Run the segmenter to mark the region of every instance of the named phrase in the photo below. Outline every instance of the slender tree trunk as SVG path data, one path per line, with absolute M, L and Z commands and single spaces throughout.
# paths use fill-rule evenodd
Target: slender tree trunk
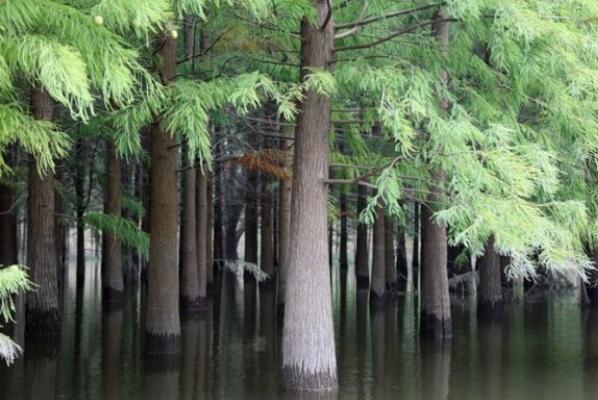
M 397 271 L 396 267 L 395 258 L 394 233 L 394 221 L 389 217 L 385 215 L 385 242 L 384 246 L 385 250 L 386 280 L 386 289 L 395 294 L 398 289 Z
M 432 179 L 433 183 L 427 200 L 428 204 L 421 209 L 422 263 L 421 324 L 421 335 L 425 337 L 443 338 L 452 336 L 450 302 L 447 271 L 447 233 L 446 226 L 442 223 L 437 223 L 432 219 L 433 211 L 431 207 L 442 201 L 442 195 L 439 188 L 443 186 L 446 177 L 444 171 L 439 170 L 433 173 Z M 434 26 L 434 33 L 442 52 L 446 52 L 448 48 L 450 22 L 446 21 L 446 13 L 442 10 L 437 14 Z M 442 70 L 440 79 L 445 86 L 449 78 L 446 72 Z M 449 104 L 447 99 L 441 99 L 441 107 L 448 111 Z
M 283 377 L 286 386 L 294 388 L 320 390 L 337 388 L 337 373 L 331 298 L 330 275 L 327 267 L 328 251 L 326 244 L 327 226 L 327 187 L 324 181 L 328 175 L 328 137 L 330 126 L 331 100 L 329 96 L 310 90 L 305 93 L 297 121 L 292 194 L 291 236 L 292 240 L 290 252 L 284 319 L 282 355 Z M 323 0 L 312 1 L 319 16 L 315 25 L 305 19 L 302 23 L 301 74 L 302 80 L 312 67 L 328 69 L 332 60 L 333 39 L 334 35 L 331 2 Z
M 213 289 L 214 281 L 214 262 L 213 239 L 213 199 L 212 190 L 213 192 L 213 176 L 210 172 L 208 176 L 206 199 L 207 203 L 206 237 L 207 260 L 206 264 L 207 272 L 207 289 L 209 293 Z
M 55 211 L 54 221 L 55 231 L 55 244 L 57 259 L 57 270 L 59 285 L 59 293 L 62 292 L 64 276 L 64 270 L 66 259 L 66 238 L 68 230 L 64 225 L 61 219 L 64 212 L 63 202 L 59 187 L 63 181 L 64 166 L 60 162 L 55 169 L 55 187 L 54 191 Z
M 141 227 L 143 231 L 149 235 L 150 233 L 150 220 L 152 207 L 151 206 L 151 162 L 142 165 L 143 173 L 143 177 L 141 195 L 144 212 L 141 222 Z M 145 151 L 149 154 L 151 154 L 152 141 L 151 138 L 151 128 L 146 130 L 142 130 L 142 143 Z M 149 259 L 143 259 L 140 268 L 140 278 L 144 283 L 147 279 L 147 275 L 149 263 Z
M 503 302 L 502 292 L 501 271 L 500 256 L 495 248 L 495 239 L 492 235 L 488 240 L 485 246 L 484 253 L 480 260 L 479 267 L 480 278 L 478 304 L 478 312 L 483 316 L 493 316 L 501 313 Z
M 376 211 L 376 217 L 373 229 L 373 249 L 372 272 L 372 278 L 370 290 L 370 305 L 377 306 L 383 303 L 385 298 L 386 273 L 385 250 L 385 223 L 384 208 L 381 206 L 377 206 Z
M 83 290 L 85 275 L 85 224 L 84 220 L 85 206 L 85 164 L 84 145 L 82 139 L 78 139 L 76 145 L 75 154 L 76 158 L 75 185 L 76 201 L 75 205 L 76 219 L 76 282 L 78 292 Z
M 258 180 L 257 172 L 252 170 L 248 170 L 247 173 L 246 192 L 245 197 L 245 247 L 244 258 L 247 263 L 257 264 L 258 260 L 258 213 L 257 202 Z M 245 279 L 254 279 L 251 274 L 245 273 Z
M 291 234 L 291 196 L 292 178 L 289 174 L 289 179 L 283 179 L 280 181 L 279 198 L 279 263 L 278 286 L 278 299 L 279 311 L 284 309 L 283 305 L 285 300 L 286 284 L 288 273 L 288 268 Z M 292 139 L 282 139 L 280 145 L 281 149 L 285 154 L 283 167 L 287 171 L 291 172 L 293 163 L 292 150 L 293 142 L 292 138 L 293 132 L 285 132 L 285 136 Z
M 357 227 L 356 244 L 355 268 L 356 274 L 356 284 L 358 290 L 369 290 L 369 265 L 368 242 L 368 230 L 367 225 L 358 221 Z M 359 217 L 367 205 L 367 190 L 363 185 L 358 185 L 357 190 L 357 213 Z
M 6 184 L 3 184 L 0 180 L 0 265 L 9 266 L 17 263 L 17 227 L 16 210 L 14 206 L 14 194 L 12 188 Z M 12 150 L 10 148 L 5 159 L 10 166 L 13 158 Z
M 105 303 L 116 304 L 121 304 L 123 300 L 123 289 L 124 289 L 122 261 L 122 249 L 120 239 L 115 235 L 109 232 L 104 232 L 103 237 L 103 248 L 102 255 L 104 259 L 102 265 L 104 269 L 102 274 L 103 300 Z M 118 218 L 122 218 L 122 160 L 117 154 L 114 145 L 108 141 L 106 151 L 106 198 L 104 208 L 105 214 Z
M 341 188 L 340 197 L 340 231 L 339 260 L 339 264 L 341 269 L 348 269 L 348 253 L 347 249 L 348 245 L 347 206 L 347 197 L 343 187 Z
M 224 257 L 224 243 L 223 226 L 224 222 L 223 213 L 223 205 L 224 207 L 222 188 L 222 162 L 216 161 L 214 165 L 214 206 L 213 213 L 214 211 L 213 225 L 214 223 L 213 241 L 214 247 L 213 252 L 216 263 L 214 263 L 220 267 L 220 262 Z M 217 140 L 215 147 L 215 156 L 220 155 L 220 144 Z
M 176 142 L 170 132 L 163 131 L 160 126 L 160 118 L 157 117 L 151 129 L 151 174 L 150 251 L 148 279 L 145 350 L 146 354 L 174 353 L 180 351 L 180 337 L 181 329 L 179 313 L 179 286 L 177 256 L 178 249 L 177 238 L 177 211 L 178 205 L 177 170 L 177 151 Z M 158 44 L 161 61 L 160 69 L 163 81 L 168 83 L 175 75 L 176 53 L 176 40 L 170 36 L 162 36 Z
M 32 159 L 29 164 L 29 170 L 27 230 L 27 263 L 30 269 L 30 278 L 39 287 L 27 293 L 25 335 L 29 337 L 36 336 L 57 336 L 60 332 L 60 320 L 57 271 L 56 264 L 54 214 L 54 178 L 51 172 L 47 171 L 42 172 L 38 170 L 36 160 Z M 53 102 L 48 93 L 41 89 L 32 89 L 31 98 L 31 107 L 34 119 L 52 120 L 53 116 Z
M 194 310 L 200 307 L 199 293 L 198 258 L 198 241 L 196 192 L 196 169 L 191 167 L 192 161 L 190 158 L 190 153 L 187 144 L 183 148 L 183 196 L 181 218 L 181 300 L 181 308 L 185 310 Z
M 198 268 L 199 298 L 200 307 L 204 310 L 207 306 L 207 282 L 208 260 L 207 234 L 208 232 L 208 180 L 207 171 L 199 173 L 198 177 L 197 194 L 197 246 Z
M 273 289 L 276 281 L 274 266 L 273 228 L 273 218 L 272 195 L 269 185 L 270 178 L 266 173 L 262 173 L 261 192 L 261 248 L 260 267 L 265 273 L 269 274 L 271 278 L 261 283 L 261 287 L 265 289 Z

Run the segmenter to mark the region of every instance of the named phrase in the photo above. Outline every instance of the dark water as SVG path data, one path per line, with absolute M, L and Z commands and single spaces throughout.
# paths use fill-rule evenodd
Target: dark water
M 584 311 L 566 296 L 552 302 L 512 306 L 502 321 L 486 322 L 477 320 L 475 309 L 467 298 L 456 298 L 453 305 L 454 337 L 451 343 L 436 345 L 420 341 L 416 334 L 416 301 L 402 298 L 390 303 L 384 311 L 370 314 L 365 296 L 356 293 L 353 275 L 351 271 L 344 276 L 334 272 L 334 311 L 340 388 L 337 394 L 325 398 L 358 399 L 519 399 L 566 400 L 598 398 L 598 311 Z M 77 303 L 74 274 L 70 271 L 65 292 L 64 326 L 60 343 L 55 346 L 47 343 L 27 344 L 25 355 L 10 368 L 0 367 L 0 399 L 27 399 L 250 399 L 299 398 L 296 394 L 285 392 L 279 385 L 280 327 L 276 321 L 273 294 L 244 290 L 235 282 L 224 283 L 205 317 L 183 317 L 182 354 L 178 359 L 156 358 L 147 360 L 142 356 L 143 290 L 129 292 L 124 310 L 101 313 L 98 266 L 89 266 L 82 302 Z M 22 326 L 17 326 L 16 337 L 22 344 Z

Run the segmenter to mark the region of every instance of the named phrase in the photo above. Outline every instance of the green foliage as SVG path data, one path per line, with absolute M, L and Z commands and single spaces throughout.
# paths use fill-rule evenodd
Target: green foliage
M 121 241 L 123 245 L 140 250 L 141 254 L 147 258 L 149 254 L 149 236 L 135 225 L 132 221 L 114 216 L 98 212 L 90 212 L 85 215 L 85 220 L 86 224 L 102 232 L 109 233 L 115 236 Z

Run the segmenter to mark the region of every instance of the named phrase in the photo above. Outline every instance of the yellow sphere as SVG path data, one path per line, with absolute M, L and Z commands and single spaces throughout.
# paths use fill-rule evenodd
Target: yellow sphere
M 170 34 L 173 39 L 177 39 L 178 37 L 178 32 L 175 30 L 171 30 Z
M 102 25 L 104 21 L 102 16 L 101 15 L 97 15 L 94 17 L 94 21 L 96 25 Z

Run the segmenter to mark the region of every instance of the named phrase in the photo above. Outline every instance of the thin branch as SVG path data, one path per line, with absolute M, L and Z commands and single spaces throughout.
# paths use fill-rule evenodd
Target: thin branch
M 359 30 L 362 25 L 360 24 L 356 24 L 355 26 L 348 30 L 344 32 L 335 35 L 334 38 L 336 40 L 347 38 L 355 34 Z M 364 0 L 364 4 L 359 16 L 358 21 L 358 22 L 362 22 L 365 15 L 365 13 L 369 4 L 368 0 Z
M 335 53 L 343 51 L 357 50 L 370 48 L 386 42 L 391 40 L 401 35 L 412 32 L 418 28 L 435 24 L 439 22 L 448 21 L 456 21 L 452 18 L 447 18 L 440 20 L 434 20 L 426 21 L 414 24 L 397 31 L 392 34 L 369 43 L 357 45 L 342 47 L 334 49 Z
M 425 10 L 443 5 L 444 1 L 440 3 L 434 3 L 413 8 L 392 12 L 377 16 L 370 17 L 365 19 L 360 19 L 356 21 L 349 23 L 337 25 L 334 29 L 347 29 L 359 27 L 385 19 L 391 18 L 393 17 L 402 16 Z

